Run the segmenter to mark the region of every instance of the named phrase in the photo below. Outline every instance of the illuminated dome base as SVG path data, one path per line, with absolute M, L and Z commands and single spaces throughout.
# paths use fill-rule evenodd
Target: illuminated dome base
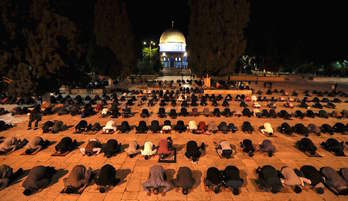
M 163 67 L 166 68 L 187 68 L 188 64 L 187 61 L 186 44 L 186 40 L 184 35 L 180 32 L 176 30 L 172 29 L 166 31 L 161 35 L 160 40 L 159 47 L 160 45 L 161 62 Z

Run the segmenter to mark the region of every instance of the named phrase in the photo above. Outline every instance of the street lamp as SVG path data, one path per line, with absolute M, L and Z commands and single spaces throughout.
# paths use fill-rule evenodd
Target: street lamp
M 151 40 L 152 41 L 144 41 L 143 44 L 144 46 L 149 45 L 149 52 L 150 62 L 151 64 L 152 54 L 152 46 L 155 46 L 157 44 L 155 42 Z

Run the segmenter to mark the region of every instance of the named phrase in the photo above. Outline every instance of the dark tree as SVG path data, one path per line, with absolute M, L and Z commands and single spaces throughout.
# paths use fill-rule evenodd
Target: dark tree
M 126 7 L 124 1 L 120 0 L 97 0 L 95 7 L 95 25 L 96 44 L 98 48 L 104 48 L 105 51 L 111 50 L 111 52 L 107 55 L 116 58 L 108 58 L 109 64 L 113 64 L 107 68 L 113 68 L 111 71 L 115 73 L 107 74 L 112 77 L 118 77 L 126 75 L 132 72 L 136 61 L 134 43 L 134 37 L 131 30 L 127 12 Z M 100 66 L 96 67 L 105 69 L 107 66 Z M 95 58 L 98 55 L 94 55 Z
M 7 76 L 14 81 L 8 86 L 8 91 L 10 95 L 26 95 L 41 94 L 51 90 L 55 90 L 63 83 L 69 82 L 69 76 L 61 76 L 63 71 L 73 71 L 69 68 L 77 68 L 83 51 L 77 42 L 79 32 L 76 28 L 75 24 L 67 18 L 53 12 L 48 0 L 25 1 L 20 3 L 7 0 L 3 0 L 1 5 L 2 21 L 2 26 L 5 31 L 4 35 L 6 43 L 1 46 L 0 50 L 4 55 L 0 62 L 2 75 L 8 72 Z
M 247 25 L 249 18 L 249 0 L 190 0 L 191 15 L 190 19 L 188 41 L 189 55 L 190 53 L 189 62 L 192 71 L 198 74 L 224 75 L 234 73 L 236 62 L 244 52 L 246 47 L 246 41 L 244 35 L 244 30 Z

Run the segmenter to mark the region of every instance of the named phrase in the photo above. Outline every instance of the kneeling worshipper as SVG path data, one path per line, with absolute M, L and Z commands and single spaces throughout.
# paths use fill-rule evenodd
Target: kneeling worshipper
M 22 140 L 15 137 L 7 137 L 0 145 L 0 154 L 6 154 L 19 149 L 26 145 L 28 142 L 28 140 L 24 139 Z
M 28 175 L 24 181 L 23 180 L 22 186 L 25 190 L 23 192 L 24 195 L 28 196 L 44 188 L 49 185 L 53 176 L 56 172 L 55 168 L 54 167 L 46 166 L 36 166 L 31 169 Z
M 323 177 L 319 171 L 314 167 L 309 165 L 305 165 L 300 168 L 300 170 L 304 177 L 310 180 L 311 181 L 311 185 L 314 190 L 319 194 L 323 194 L 324 192 L 324 181 Z
M 152 142 L 148 141 L 144 143 L 144 148 L 145 149 L 141 150 L 141 155 L 143 155 L 146 161 L 147 160 L 151 157 L 151 156 L 156 154 L 157 150 L 153 144 Z
M 193 178 L 191 169 L 188 167 L 180 167 L 178 170 L 178 172 L 175 180 L 174 181 L 176 187 L 181 187 L 182 189 L 182 193 L 185 195 L 187 195 L 190 189 L 192 189 L 193 186 L 195 182 L 194 178 Z
M 96 183 L 98 187 L 100 193 L 103 193 L 107 191 L 111 186 L 113 186 L 117 185 L 120 181 L 120 180 L 116 178 L 116 170 L 112 165 L 108 164 L 106 164 L 101 168 L 96 177 Z
M 265 124 L 259 128 L 261 133 L 264 134 L 269 135 L 267 136 L 272 136 L 273 134 L 273 129 L 270 123 L 266 122 L 267 123 L 263 123 Z
M 25 154 L 33 154 L 35 152 L 37 153 L 39 151 L 46 148 L 50 143 L 50 141 L 46 140 L 42 140 L 44 139 L 38 136 L 35 137 L 28 143 L 27 148 L 25 151 Z
M 125 149 L 125 151 L 128 155 L 131 158 L 135 157 L 137 154 L 141 152 L 140 147 L 137 143 L 136 141 L 132 141 L 128 144 L 130 145 Z
M 111 120 L 107 122 L 105 126 L 102 130 L 103 130 L 103 133 L 110 134 L 114 133 L 116 131 L 116 127 L 114 121 Z
M 94 139 L 89 139 L 88 143 L 85 148 L 80 148 L 81 153 L 84 155 L 91 156 L 95 154 L 96 155 L 98 155 L 100 152 L 102 148 L 102 145 L 98 139 L 92 138 Z
M 234 146 L 227 141 L 224 140 L 222 141 L 218 144 L 217 145 L 216 149 L 219 156 L 225 158 L 230 158 L 236 153 L 235 148 Z
M 348 195 L 348 185 L 346 181 L 339 175 L 337 171 L 330 167 L 322 167 L 320 170 L 321 174 L 324 176 L 325 180 L 324 180 L 327 187 L 331 190 L 337 195 Z
M 220 189 L 220 188 L 223 184 L 223 182 L 222 173 L 215 167 L 209 167 L 207 171 L 206 176 L 204 180 L 204 184 L 210 189 L 214 191 L 215 193 L 219 193 Z
M 70 172 L 68 177 L 63 179 L 64 184 L 64 188 L 62 191 L 62 193 L 72 194 L 74 193 L 81 194 L 86 187 L 87 187 L 90 182 L 92 173 L 92 169 L 90 168 L 87 169 L 85 166 L 81 165 L 77 165 L 73 167 L 73 168 Z
M 205 150 L 205 145 L 203 142 L 200 147 L 198 147 L 197 142 L 193 141 L 188 141 L 186 145 L 186 150 L 185 155 L 188 159 L 192 159 L 193 164 L 194 163 L 197 163 L 200 157 L 203 153 Z
M 105 155 L 108 159 L 109 158 L 118 153 L 121 152 L 122 145 L 120 144 L 122 143 L 118 143 L 118 141 L 114 139 L 109 139 L 106 144 L 105 143 L 102 147 L 102 151 L 104 152 L 104 157 Z
M 269 157 L 272 157 L 274 153 L 276 150 L 275 146 L 274 146 L 270 140 L 266 139 L 267 140 L 263 140 L 263 142 L 259 145 L 259 149 L 262 153 L 263 152 L 267 153 Z
M 148 179 L 143 185 L 144 190 L 150 195 L 151 194 L 151 190 L 154 194 L 158 194 L 160 192 L 160 188 L 165 188 L 163 189 L 163 193 L 164 193 L 168 191 L 172 188 L 172 184 L 167 180 L 167 175 L 166 177 L 165 171 L 163 167 L 159 165 L 155 165 L 151 167 Z
M 296 194 L 297 193 L 301 193 L 302 191 L 302 189 L 305 185 L 305 183 L 310 184 L 311 184 L 311 181 L 308 179 L 304 177 L 299 176 L 299 171 L 286 166 L 285 166 L 281 168 L 281 172 L 282 176 L 281 180 L 282 184 L 288 186 L 292 187 Z M 294 172 L 297 171 L 298 173 Z
M 224 169 L 223 174 L 223 182 L 224 186 L 230 188 L 232 191 L 234 195 L 238 195 L 240 193 L 240 189 L 244 182 L 244 181 L 240 176 L 240 172 L 238 168 L 234 166 L 228 166 Z
M 75 149 L 78 145 L 76 140 L 73 141 L 70 137 L 65 137 L 61 139 L 59 143 L 55 146 L 55 149 L 58 154 L 63 154 L 71 151 Z
M 4 189 L 5 188 L 10 184 L 20 177 L 23 173 L 23 172 L 22 168 L 20 168 L 15 172 L 13 172 L 13 170 L 10 166 L 3 164 L 4 165 L 0 165 L 0 190 Z
M 158 152 L 157 152 L 160 158 L 159 162 L 176 162 L 176 152 L 173 146 L 173 142 L 171 138 L 171 137 L 166 138 L 168 139 L 164 139 L 160 140 L 159 145 Z M 173 160 L 165 161 L 163 160 L 168 157 L 170 156 L 173 156 L 174 158 Z
M 280 176 L 279 171 L 277 171 L 274 167 L 269 165 L 266 165 L 262 167 L 258 167 L 256 171 L 258 175 L 258 181 L 260 185 L 261 188 L 263 188 L 268 191 L 269 190 L 271 190 L 272 193 L 277 193 L 281 191 L 282 187 L 282 183 L 279 176 Z

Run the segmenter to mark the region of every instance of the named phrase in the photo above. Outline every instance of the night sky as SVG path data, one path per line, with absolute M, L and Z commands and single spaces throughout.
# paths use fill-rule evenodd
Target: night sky
M 344 5 L 344 1 L 335 0 L 331 1 L 317 1 L 305 0 L 301 1 L 291 0 L 252 0 L 249 24 L 245 32 L 246 37 L 248 41 L 247 53 L 257 55 L 278 55 L 284 57 L 284 55 L 295 54 L 300 57 L 308 58 L 308 60 L 314 60 L 326 57 L 330 60 L 333 58 L 348 58 L 348 48 L 347 9 Z M 171 21 L 175 20 L 175 27 L 187 35 L 189 20 L 189 11 L 188 0 L 148 0 L 144 1 L 134 0 L 127 0 L 127 8 L 134 32 L 139 43 L 143 40 L 151 39 L 158 40 L 162 32 L 166 29 L 171 27 Z

